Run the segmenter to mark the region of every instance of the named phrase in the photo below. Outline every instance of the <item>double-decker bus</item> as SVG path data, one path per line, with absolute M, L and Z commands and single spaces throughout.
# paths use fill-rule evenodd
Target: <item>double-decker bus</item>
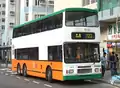
M 100 52 L 99 48 L 100 38 L 100 32 L 97 15 L 97 11 L 92 9 L 82 8 L 67 8 L 62 10 L 61 10 L 40 18 L 27 22 L 18 26 L 15 26 L 13 30 L 12 49 L 12 70 L 17 72 L 17 74 L 21 74 L 25 76 L 29 75 L 47 79 L 50 83 L 53 80 L 58 80 L 62 81 L 69 80 L 75 80 L 96 79 L 101 78 L 101 73 Z

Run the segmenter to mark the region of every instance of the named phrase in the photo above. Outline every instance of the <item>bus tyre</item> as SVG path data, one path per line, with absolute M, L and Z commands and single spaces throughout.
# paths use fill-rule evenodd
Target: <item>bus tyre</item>
M 25 64 L 23 67 L 23 76 L 26 77 L 27 75 L 27 68 Z
M 21 75 L 21 69 L 19 63 L 17 66 L 17 74 L 20 75 Z
M 52 72 L 51 68 L 48 68 L 47 70 L 46 77 L 47 81 L 51 83 L 52 81 Z

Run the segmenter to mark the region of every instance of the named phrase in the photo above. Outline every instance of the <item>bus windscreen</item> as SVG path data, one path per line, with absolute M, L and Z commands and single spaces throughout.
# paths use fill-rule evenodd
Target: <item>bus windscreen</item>
M 66 43 L 64 46 L 64 57 L 65 55 L 64 59 L 65 63 L 90 63 L 99 62 L 100 60 L 100 59 L 99 44 L 89 43 Z

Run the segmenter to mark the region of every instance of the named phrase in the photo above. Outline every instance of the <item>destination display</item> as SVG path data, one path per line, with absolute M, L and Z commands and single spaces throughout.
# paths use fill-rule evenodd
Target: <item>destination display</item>
M 72 32 L 71 37 L 73 39 L 95 39 L 95 33 L 82 32 Z

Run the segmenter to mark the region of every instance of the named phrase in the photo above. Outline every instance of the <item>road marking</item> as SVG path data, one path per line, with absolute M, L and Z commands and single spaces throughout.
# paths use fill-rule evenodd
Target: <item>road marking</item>
M 14 75 L 18 73 L 17 72 L 13 72 L 10 74 Z
M 16 78 L 20 79 L 20 77 L 16 76 Z
M 11 71 L 7 70 L 9 71 L 5 71 L 8 72 L 13 72 Z
M 51 87 L 53 86 L 46 84 L 44 84 L 44 85 L 44 86 Z
M 26 81 L 31 81 L 28 79 L 23 79 Z
M 40 83 L 36 81 L 35 81 L 32 82 L 38 84 Z
M 1 70 L 7 70 L 5 69 L 0 69 Z
M 6 76 L 9 74 L 5 73 Z

